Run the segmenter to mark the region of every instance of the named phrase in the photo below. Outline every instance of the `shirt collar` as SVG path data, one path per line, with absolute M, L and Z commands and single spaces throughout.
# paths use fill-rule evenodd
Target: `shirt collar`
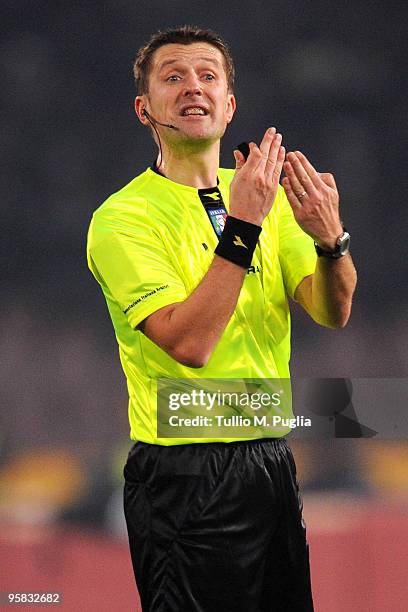
M 151 169 L 151 170 L 155 172 L 157 174 L 165 178 L 168 178 L 158 169 L 157 164 L 155 159 L 150 167 Z M 216 187 L 208 188 L 204 191 L 215 189 L 216 189 L 219 184 L 219 179 L 217 175 L 217 185 Z

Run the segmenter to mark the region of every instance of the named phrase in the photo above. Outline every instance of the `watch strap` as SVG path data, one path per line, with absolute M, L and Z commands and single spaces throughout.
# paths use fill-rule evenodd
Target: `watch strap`
M 335 248 L 331 250 L 325 250 L 319 245 L 315 242 L 314 243 L 315 248 L 316 252 L 319 257 L 324 257 L 333 259 L 337 259 L 343 257 L 348 251 L 348 247 L 346 250 L 342 249 L 342 243 L 338 241 L 344 236 L 346 232 L 348 235 L 348 239 L 350 239 L 350 236 L 346 228 L 343 225 L 343 232 L 337 239 Z

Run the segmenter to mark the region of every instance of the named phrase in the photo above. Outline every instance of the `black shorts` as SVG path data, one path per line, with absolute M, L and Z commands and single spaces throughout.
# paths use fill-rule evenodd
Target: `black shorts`
M 124 505 L 134 572 L 144 612 L 307 612 L 313 610 L 307 542 L 294 460 L 285 438 L 226 443 L 199 443 L 166 447 L 138 442 L 131 449 L 124 471 L 125 480 Z

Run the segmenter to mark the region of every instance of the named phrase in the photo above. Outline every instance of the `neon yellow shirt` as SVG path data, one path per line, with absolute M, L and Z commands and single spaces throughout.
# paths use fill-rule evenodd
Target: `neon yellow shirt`
M 290 338 L 290 319 L 288 296 L 293 297 L 300 280 L 315 271 L 316 257 L 312 239 L 302 231 L 294 219 L 291 208 L 281 186 L 271 211 L 265 220 L 251 266 L 246 275 L 235 310 L 207 365 L 198 369 L 181 365 L 135 328 L 151 314 L 164 306 L 185 300 L 204 277 L 213 259 L 218 239 L 195 188 L 173 182 L 149 168 L 123 188 L 109 197 L 94 213 L 88 233 L 88 265 L 103 291 L 114 327 L 129 393 L 130 439 L 165 445 L 212 441 L 217 439 L 157 438 L 157 378 L 194 379 L 239 378 L 289 378 Z M 219 185 L 225 207 L 229 211 L 229 186 L 235 171 L 220 168 L 218 173 Z M 213 309 L 216 318 L 216 300 L 207 306 Z M 232 441 L 234 438 L 222 438 L 218 441 Z M 274 434 L 281 436 L 290 430 Z M 287 416 L 294 416 L 289 408 Z

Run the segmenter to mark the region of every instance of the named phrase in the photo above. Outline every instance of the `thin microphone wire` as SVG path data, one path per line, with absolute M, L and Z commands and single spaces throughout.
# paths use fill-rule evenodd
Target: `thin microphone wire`
M 159 146 L 159 157 L 160 163 L 156 164 L 157 169 L 159 169 L 161 165 L 162 161 L 162 150 L 160 137 L 157 129 L 154 123 L 150 118 L 149 114 L 145 110 L 144 113 L 154 130 L 158 140 Z
M 155 167 L 159 168 L 162 162 L 163 155 L 162 154 L 162 149 L 160 137 L 158 133 L 158 131 L 155 125 L 156 123 L 159 125 L 173 129 L 178 131 L 180 129 L 175 126 L 169 124 L 165 124 L 158 121 L 150 115 L 146 109 L 143 109 L 143 113 L 145 117 L 146 117 L 153 128 L 155 132 L 158 139 L 159 145 L 159 149 L 160 163 Z
M 158 125 L 179 131 L 179 128 L 171 124 L 167 124 L 160 122 L 156 119 L 145 109 L 143 109 L 143 114 L 150 120 L 154 123 Z

